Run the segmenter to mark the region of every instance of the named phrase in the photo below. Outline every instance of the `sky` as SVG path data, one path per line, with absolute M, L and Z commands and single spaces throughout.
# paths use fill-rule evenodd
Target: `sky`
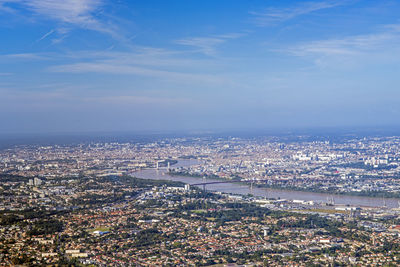
M 117 131 L 145 132 L 150 131 L 189 131 L 323 127 L 363 127 L 400 126 L 400 1 L 341 0 L 325 1 L 245 0 L 62 0 L 0 0 L 0 133 L 31 133 Z

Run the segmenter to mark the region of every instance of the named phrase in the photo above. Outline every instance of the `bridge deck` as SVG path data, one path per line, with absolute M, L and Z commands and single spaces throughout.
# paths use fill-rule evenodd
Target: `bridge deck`
M 230 183 L 236 182 L 249 183 L 253 183 L 256 181 L 217 181 L 213 182 L 209 182 L 199 183 L 189 184 L 192 186 L 204 185 L 215 184 Z

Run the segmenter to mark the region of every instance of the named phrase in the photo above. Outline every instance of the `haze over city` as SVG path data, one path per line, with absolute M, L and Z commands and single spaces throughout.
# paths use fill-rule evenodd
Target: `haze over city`
M 400 266 L 400 99 L 399 84 L 400 1 L 332 0 L 286 1 L 262 0 L 0 0 L 0 266 L 215 266 Z
M 284 127 L 350 127 L 399 126 L 399 54 L 400 28 L 399 17 L 400 3 L 396 1 L 258 1 L 203 0 L 199 1 L 148 1 L 68 0 L 62 1 L 26 0 L 0 0 L 0 131 L 4 133 L 36 133 L 104 131 L 155 131 L 188 130 L 269 129 Z

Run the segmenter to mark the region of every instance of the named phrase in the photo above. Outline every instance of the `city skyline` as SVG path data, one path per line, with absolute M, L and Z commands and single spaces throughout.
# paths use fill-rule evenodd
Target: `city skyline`
M 67 0 L 60 3 L 47 0 L 0 0 L 0 39 L 0 116 L 2 133 L 32 133 L 112 131 L 191 131 L 243 129 L 255 130 L 264 129 L 322 127 L 368 127 L 399 126 L 398 83 L 398 49 L 396 45 L 400 40 L 399 3 L 392 1 L 257 1 L 145 1 Z

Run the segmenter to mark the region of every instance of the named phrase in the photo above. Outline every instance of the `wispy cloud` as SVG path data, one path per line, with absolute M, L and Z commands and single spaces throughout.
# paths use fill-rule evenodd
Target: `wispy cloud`
M 369 65 L 374 66 L 378 64 L 389 64 L 398 62 L 400 50 L 397 44 L 400 43 L 400 27 L 395 27 L 392 25 L 389 27 L 384 27 L 379 31 L 368 34 L 348 36 L 341 38 L 319 40 L 298 44 L 284 49 L 276 50 L 313 61 L 318 67 L 331 67 L 343 69 L 353 69 L 356 67 Z
M 180 52 L 151 48 L 139 48 L 132 52 L 115 52 L 111 51 L 93 52 L 76 52 L 70 55 L 65 55 L 71 63 L 65 64 L 54 65 L 48 68 L 48 71 L 62 73 L 74 73 L 78 74 L 85 73 L 99 73 L 115 75 L 132 75 L 144 77 L 152 77 L 173 83 L 180 83 L 191 84 L 194 82 L 198 83 L 219 84 L 227 84 L 229 82 L 223 74 L 213 73 L 204 70 L 215 68 L 219 63 L 215 61 L 189 58 L 184 54 Z
M 222 73 L 209 70 L 225 70 L 224 63 L 219 60 L 211 59 L 195 59 L 180 51 L 169 50 L 149 47 L 136 47 L 133 51 L 127 52 L 122 52 L 106 50 L 100 51 L 87 51 L 87 50 L 62 53 L 32 53 L 10 54 L 0 55 L 0 62 L 5 62 L 18 60 L 27 62 L 32 61 L 49 61 L 49 65 L 43 70 L 55 73 L 73 73 L 77 74 L 92 73 L 97 73 L 115 75 L 132 75 L 150 78 L 152 77 L 173 83 L 180 83 L 191 84 L 195 82 L 203 84 L 229 84 L 232 82 Z
M 53 30 L 51 30 L 45 34 L 40 38 L 35 42 L 39 42 L 45 39 L 56 31 Z
M 30 0 L 28 1 L 21 1 L 25 6 L 38 15 L 43 16 L 69 24 L 72 24 L 76 26 L 93 30 L 102 32 L 106 32 L 110 31 L 96 18 L 96 12 L 100 12 L 99 11 L 103 4 L 103 0 L 65 0 L 61 1 L 45 0 Z
M 48 57 L 42 54 L 32 53 L 19 53 L 15 54 L 10 54 L 0 55 L 0 59 L 3 58 L 15 59 L 26 60 L 41 60 L 48 59 Z
M 191 102 L 189 99 L 183 98 L 157 97 L 147 96 L 125 95 L 119 96 L 110 96 L 94 97 L 84 98 L 83 101 L 87 102 L 104 104 L 133 105 L 150 105 L 154 104 L 161 105 L 172 105 L 189 103 Z
M 232 34 L 214 35 L 216 36 L 204 37 L 195 37 L 180 39 L 175 41 L 175 43 L 182 45 L 189 46 L 197 48 L 199 52 L 203 53 L 203 54 L 211 56 L 216 54 L 216 47 L 224 43 L 229 40 L 239 38 L 243 36 L 243 34 L 239 33 L 230 33 Z
M 91 25 L 98 23 L 93 14 L 100 9 L 103 4 L 103 0 L 65 0 L 61 1 L 45 0 L 0 0 L 0 5 L 4 10 L 15 12 L 19 7 L 23 7 L 35 13 L 35 14 L 72 24 L 77 24 L 83 27 L 91 27 Z
M 288 50 L 292 54 L 300 56 L 319 55 L 326 56 L 349 55 L 357 55 L 374 51 L 382 52 L 386 52 L 388 48 L 396 48 L 396 44 L 400 41 L 400 27 L 397 28 L 392 25 L 391 27 L 385 27 L 383 31 L 369 34 L 350 36 L 339 39 L 331 39 L 314 41 L 293 47 Z
M 111 23 L 105 23 L 101 20 L 99 14 L 103 13 L 103 8 L 105 4 L 103 0 L 64 0 L 60 1 L 48 0 L 0 0 L 0 9 L 9 12 L 18 12 L 18 10 L 23 9 L 36 15 L 36 19 L 50 19 L 58 22 L 59 23 L 58 27 L 63 30 L 57 29 L 55 32 L 61 36 L 67 33 L 69 29 L 68 27 L 74 27 L 91 30 L 107 34 L 117 39 L 123 39 L 119 36 L 117 27 Z M 54 33 L 54 30 L 49 32 L 47 36 L 42 36 L 43 39 Z M 57 38 L 57 40 L 61 40 L 63 38 Z
M 148 68 L 140 66 L 125 64 L 122 65 L 116 62 L 107 61 L 109 62 L 85 62 L 70 64 L 55 66 L 48 69 L 52 72 L 67 73 L 101 73 L 122 75 L 134 75 L 146 77 L 153 77 L 171 81 L 176 82 L 182 82 L 191 83 L 195 82 L 208 83 L 223 83 L 220 77 L 215 75 L 198 73 L 191 73 L 179 71 L 171 71 L 163 70 L 152 68 Z
M 1 0 L 0 3 L 0 11 L 11 13 L 14 13 L 15 11 L 14 9 L 9 7 L 10 6 L 5 5 L 8 3 L 13 1 L 5 1 Z
M 292 19 L 299 16 L 308 14 L 314 12 L 339 6 L 344 4 L 348 1 L 319 1 L 315 2 L 304 2 L 295 6 L 291 7 L 280 8 L 270 7 L 265 9 L 261 11 L 251 11 L 250 14 L 254 16 L 254 22 L 259 26 L 266 26 L 280 22 Z

